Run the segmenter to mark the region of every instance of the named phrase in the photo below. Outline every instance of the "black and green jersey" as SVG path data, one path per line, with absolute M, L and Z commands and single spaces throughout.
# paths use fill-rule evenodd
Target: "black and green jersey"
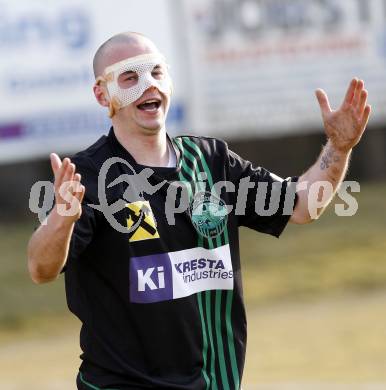
M 243 301 L 239 252 L 238 226 L 244 226 L 279 237 L 290 217 L 284 213 L 285 191 L 295 180 L 282 180 L 261 167 L 257 168 L 229 150 L 225 142 L 213 138 L 186 136 L 180 136 L 171 140 L 177 156 L 177 168 L 151 168 L 138 165 L 131 155 L 119 144 L 112 129 L 108 136 L 104 136 L 86 150 L 76 155 L 74 161 L 86 187 L 82 216 L 75 226 L 65 271 L 66 292 L 69 309 L 82 321 L 80 340 L 83 353 L 77 387 L 88 389 L 179 389 L 194 390 L 239 389 L 243 370 L 246 345 L 246 319 Z M 264 204 L 268 205 L 274 184 L 280 184 L 278 204 L 273 213 L 256 213 L 256 200 L 262 183 L 266 183 L 267 195 Z M 123 198 L 123 205 L 115 208 L 108 219 L 101 204 L 119 205 Z M 148 173 L 146 183 L 139 183 L 131 178 L 146 169 Z M 168 217 L 170 203 L 175 208 L 174 222 Z M 120 227 L 117 231 L 111 223 L 111 215 Z M 185 196 L 189 207 L 181 208 Z M 170 196 L 173 192 L 177 196 L 170 202 Z M 112 161 L 106 170 L 107 161 Z

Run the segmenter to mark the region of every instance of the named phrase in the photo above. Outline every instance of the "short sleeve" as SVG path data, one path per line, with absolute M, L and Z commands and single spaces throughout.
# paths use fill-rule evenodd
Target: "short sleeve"
M 229 164 L 230 176 L 236 188 L 235 213 L 238 218 L 238 225 L 248 227 L 257 231 L 279 237 L 289 220 L 297 200 L 296 187 L 297 177 L 291 177 L 283 179 L 262 167 L 254 167 L 251 162 L 243 159 L 234 152 L 229 151 Z

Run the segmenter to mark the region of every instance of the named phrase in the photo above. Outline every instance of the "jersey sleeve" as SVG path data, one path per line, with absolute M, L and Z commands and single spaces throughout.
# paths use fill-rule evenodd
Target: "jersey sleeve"
M 98 204 L 97 197 L 98 176 L 96 169 L 88 158 L 82 157 L 74 157 L 72 160 L 76 166 L 76 171 L 81 174 L 81 182 L 85 187 L 85 194 L 82 203 L 82 213 L 80 218 L 75 224 L 73 233 L 71 239 L 69 251 L 66 264 L 63 270 L 64 272 L 68 264 L 73 261 L 78 261 L 82 254 L 90 243 L 96 231 L 99 217 L 99 212 L 90 206 L 90 204 Z
M 243 159 L 234 152 L 229 151 L 229 166 L 231 179 L 235 185 L 236 191 L 235 208 L 234 212 L 238 218 L 238 225 L 248 227 L 257 231 L 279 237 L 289 220 L 297 200 L 296 187 L 297 177 L 290 177 L 283 179 L 262 167 L 254 167 L 251 162 Z

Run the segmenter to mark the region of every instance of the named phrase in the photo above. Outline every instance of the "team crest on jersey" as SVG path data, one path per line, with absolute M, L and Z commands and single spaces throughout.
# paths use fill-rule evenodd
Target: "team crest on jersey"
M 199 234 L 208 238 L 213 238 L 222 233 L 226 225 L 228 211 L 226 206 L 220 197 L 216 196 L 209 192 L 197 192 L 194 196 L 190 206 L 190 214 L 193 225 Z
M 132 242 L 150 239 L 155 239 L 160 237 L 157 230 L 157 226 L 156 221 L 148 201 L 137 201 L 132 203 L 126 204 L 127 210 L 128 208 L 129 218 L 127 218 L 127 227 L 129 230 L 129 242 Z

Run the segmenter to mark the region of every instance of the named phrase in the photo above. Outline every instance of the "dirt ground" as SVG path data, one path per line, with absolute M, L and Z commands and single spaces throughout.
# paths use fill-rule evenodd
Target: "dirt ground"
M 311 302 L 289 302 L 248 308 L 248 349 L 243 384 L 243 390 L 320 390 L 324 389 L 339 390 L 386 390 L 386 292 L 377 292 L 365 295 L 333 297 Z M 40 319 L 22 331 L 9 330 L 0 332 L 0 389 L 15 390 L 75 390 L 74 380 L 79 362 L 78 356 L 80 352 L 78 347 L 79 323 L 69 315 L 61 318 Z

